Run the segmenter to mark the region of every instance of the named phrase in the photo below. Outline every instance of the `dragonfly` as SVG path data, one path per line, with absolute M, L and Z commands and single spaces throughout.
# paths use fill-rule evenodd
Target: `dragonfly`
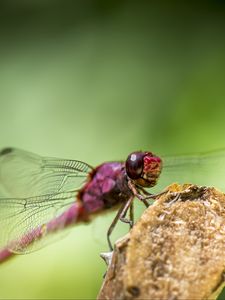
M 158 156 L 148 151 L 138 151 L 130 153 L 125 161 L 115 161 L 105 162 L 95 167 L 78 160 L 43 157 L 36 154 L 15 148 L 3 148 L 0 152 L 0 262 L 4 262 L 15 254 L 27 254 L 43 247 L 56 239 L 74 225 L 89 222 L 95 217 L 111 209 L 117 209 L 116 215 L 107 231 L 107 238 L 110 250 L 113 249 L 110 237 L 115 226 L 119 220 L 133 226 L 134 218 L 133 204 L 135 197 L 147 207 L 149 206 L 149 200 L 154 200 L 159 193 L 149 193 L 148 189 L 158 186 L 160 191 L 168 185 L 174 182 L 190 183 L 215 186 L 224 190 L 225 185 L 225 149 L 187 155 L 165 156 Z

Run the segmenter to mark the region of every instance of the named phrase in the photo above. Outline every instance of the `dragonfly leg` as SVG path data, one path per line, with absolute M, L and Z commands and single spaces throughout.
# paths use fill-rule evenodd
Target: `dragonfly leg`
M 130 228 L 132 228 L 134 223 L 134 209 L 133 200 L 130 206 L 129 212 L 129 216 L 131 223 L 130 224 Z
M 150 199 L 156 199 L 157 197 L 162 195 L 166 193 L 168 191 L 164 191 L 160 193 L 156 194 L 151 194 L 146 191 L 144 192 L 144 189 L 142 188 L 138 188 L 130 181 L 128 181 L 128 185 L 131 190 L 136 197 L 143 202 L 146 206 L 147 207 L 149 206 L 148 202 L 145 200 Z M 140 190 L 145 193 L 146 194 L 146 196 L 142 195 L 139 191 Z
M 161 192 L 157 194 L 150 194 L 150 195 L 145 197 L 145 199 L 156 199 L 158 197 L 167 193 L 167 191 L 162 191 L 164 192 Z
M 120 217 L 120 221 L 125 222 L 123 223 L 128 223 L 130 226 L 131 229 L 133 225 L 133 197 L 131 197 L 126 203 L 126 205 L 125 205 Z M 129 208 L 130 210 L 130 219 L 126 218 L 126 215 Z
M 152 195 L 152 194 L 148 192 L 142 187 L 138 187 L 138 188 L 143 194 L 147 196 Z
M 121 207 L 119 209 L 116 215 L 107 232 L 107 239 L 110 250 L 113 251 L 113 247 L 110 239 L 110 235 L 111 235 L 114 228 L 118 221 L 119 220 L 122 218 L 120 217 L 124 215 L 124 211 L 127 211 L 131 203 L 133 199 L 133 197 L 131 197 L 127 202 L 123 203 Z M 127 207 L 128 205 L 128 208 Z

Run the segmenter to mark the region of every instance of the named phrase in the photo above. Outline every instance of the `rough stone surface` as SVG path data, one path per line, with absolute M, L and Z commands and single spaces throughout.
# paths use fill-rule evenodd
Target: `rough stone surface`
M 183 299 L 215 299 L 218 290 L 224 284 L 225 258 L 225 195 L 214 188 L 199 187 L 192 185 L 185 185 L 181 186 L 174 184 L 168 188 L 168 192 L 156 200 L 154 204 L 146 210 L 129 234 L 116 244 L 112 260 L 97 299 L 166 299 L 170 300 Z

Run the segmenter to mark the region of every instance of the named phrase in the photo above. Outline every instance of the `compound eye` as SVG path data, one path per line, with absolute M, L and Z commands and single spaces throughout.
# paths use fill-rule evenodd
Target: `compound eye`
M 138 153 L 133 153 L 129 155 L 126 161 L 126 171 L 128 176 L 132 179 L 136 179 L 140 178 L 141 175 L 143 170 L 144 165 L 143 160 L 145 154 L 141 152 L 136 152 Z

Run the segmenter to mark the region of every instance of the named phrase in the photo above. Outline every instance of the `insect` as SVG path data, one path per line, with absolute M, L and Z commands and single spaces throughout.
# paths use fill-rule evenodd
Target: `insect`
M 14 254 L 23 254 L 31 252 L 40 248 L 47 244 L 67 228 L 79 223 L 91 221 L 92 217 L 112 208 L 118 207 L 118 212 L 107 232 L 108 243 L 111 250 L 113 249 L 110 239 L 111 234 L 118 220 L 127 223 L 132 227 L 133 223 L 133 200 L 136 197 L 148 207 L 148 199 L 154 199 L 156 195 L 150 193 L 145 189 L 155 187 L 160 176 L 164 185 L 177 181 L 190 182 L 198 184 L 208 184 L 223 188 L 225 171 L 225 149 L 195 155 L 179 156 L 161 158 L 150 152 L 139 151 L 131 153 L 125 161 L 105 162 L 95 168 L 82 161 L 43 157 L 29 152 L 14 148 L 6 148 L 0 151 L 0 189 L 1 193 L 0 202 L 0 262 L 5 260 Z M 127 215 L 129 209 L 129 219 Z

